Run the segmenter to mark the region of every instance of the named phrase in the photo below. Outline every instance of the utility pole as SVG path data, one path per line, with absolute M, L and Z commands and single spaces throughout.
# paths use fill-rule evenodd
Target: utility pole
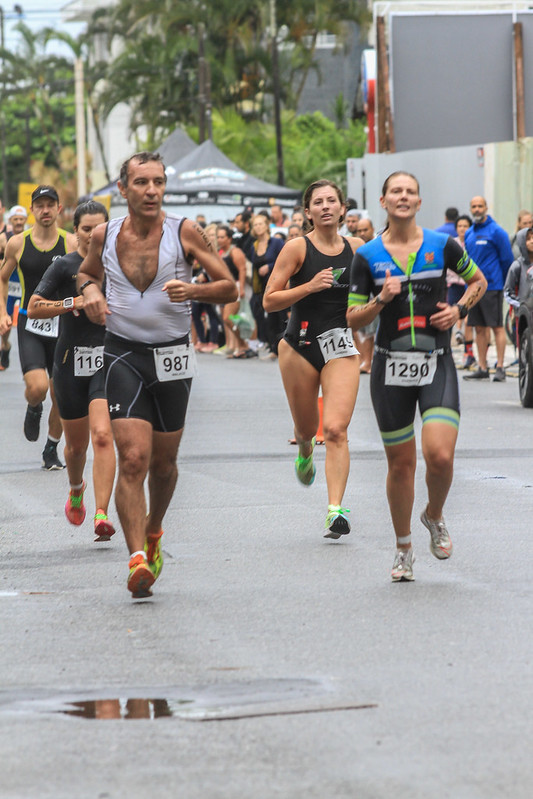
M 83 62 L 81 58 L 77 57 L 74 64 L 75 86 L 75 120 L 76 142 L 77 172 L 77 190 L 78 198 L 85 196 L 87 192 L 86 167 L 86 134 L 84 104 L 84 81 Z
M 6 98 L 5 67 L 5 62 L 2 55 L 1 65 L 2 67 L 2 95 L 0 103 L 0 136 L 1 158 L 2 186 L 2 198 L 3 206 L 7 207 L 8 203 L 7 180 L 6 142 L 5 117 L 5 113 L 4 106 Z M 3 6 L 0 6 L 0 44 L 3 52 L 5 45 L 5 19 Z
M 205 48 L 205 28 L 203 23 L 199 23 L 198 28 L 198 77 L 199 93 L 198 97 L 199 103 L 199 144 L 202 144 L 206 138 L 206 71 Z
M 274 113 L 276 140 L 277 168 L 278 185 L 284 185 L 284 172 L 282 142 L 281 112 L 280 107 L 280 92 L 279 69 L 278 58 L 277 35 L 276 0 L 270 0 L 270 25 L 272 56 L 272 73 L 274 108 Z

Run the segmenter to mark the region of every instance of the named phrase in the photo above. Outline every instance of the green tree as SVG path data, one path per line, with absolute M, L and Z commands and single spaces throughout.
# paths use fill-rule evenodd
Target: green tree
M 45 165 L 60 167 L 62 149 L 74 140 L 74 108 L 72 64 L 66 58 L 47 53 L 45 37 L 42 31 L 35 33 L 23 23 L 18 23 L 19 43 L 14 51 L 0 50 L 2 65 L 0 80 L 2 109 L 5 121 L 5 148 L 9 202 L 16 201 L 18 192 L 18 183 L 30 180 L 30 169 L 33 159 L 41 160 Z

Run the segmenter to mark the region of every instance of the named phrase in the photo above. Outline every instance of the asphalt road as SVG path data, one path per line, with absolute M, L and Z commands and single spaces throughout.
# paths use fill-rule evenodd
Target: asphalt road
M 385 493 L 385 460 L 369 400 L 368 378 L 363 376 L 350 434 L 352 466 L 345 503 L 351 509 L 352 535 L 335 543 L 322 537 L 326 506 L 323 447 L 317 449 L 318 476 L 312 488 L 300 487 L 293 474 L 294 449 L 287 442 L 292 430 L 276 362 L 232 361 L 202 355 L 180 457 L 180 479 L 165 523 L 165 565 L 152 599 L 134 603 L 126 589 L 128 555 L 120 530 L 108 545 L 92 543 L 93 499 L 88 491 L 88 518 L 81 528 L 70 527 L 63 513 L 68 484 L 65 472 L 47 473 L 39 469 L 44 431 L 38 444 L 27 443 L 21 434 L 25 407 L 18 364 L 0 375 L 1 441 L 0 474 L 0 799 L 117 799 L 149 796 L 189 799 L 353 798 L 374 799 L 530 797 L 533 769 L 531 757 L 533 648 L 529 617 L 532 608 L 530 511 L 533 499 L 532 411 L 520 408 L 516 378 L 503 384 L 461 382 L 463 415 L 457 451 L 455 480 L 445 513 L 455 548 L 451 561 L 439 562 L 429 552 L 427 532 L 417 519 L 425 501 L 424 472 L 419 461 L 413 529 L 416 582 L 407 585 L 390 583 L 394 544 Z

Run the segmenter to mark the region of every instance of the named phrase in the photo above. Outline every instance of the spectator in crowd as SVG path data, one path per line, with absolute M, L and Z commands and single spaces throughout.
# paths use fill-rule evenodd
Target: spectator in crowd
M 371 240 L 375 237 L 375 233 L 374 229 L 373 224 L 370 218 L 363 218 L 359 219 L 356 230 L 356 236 L 362 239 L 365 243 Z
M 203 228 L 205 229 L 207 225 L 206 218 L 204 214 L 197 214 L 196 218 L 196 222 Z
M 295 223 L 291 223 L 289 226 L 287 236 L 287 241 L 297 238 L 304 235 L 302 228 L 299 224 Z
M 521 256 L 521 252 L 517 242 L 517 235 L 520 230 L 533 227 L 533 214 L 529 211 L 522 209 L 518 214 L 516 226 L 511 242 L 514 258 L 517 259 Z
M 252 357 L 257 354 L 247 347 L 238 330 L 234 325 L 230 317 L 239 313 L 240 300 L 245 297 L 246 269 L 246 260 L 243 251 L 232 243 L 232 232 L 228 225 L 218 225 L 217 232 L 218 252 L 227 266 L 238 288 L 238 300 L 223 305 L 222 314 L 226 339 L 226 357 L 232 357 L 238 359 Z
M 264 213 L 260 212 L 254 217 L 252 229 L 255 237 L 254 252 L 252 259 L 252 290 L 251 307 L 257 326 L 257 338 L 262 342 L 268 342 L 270 352 L 268 357 L 277 358 L 278 343 L 285 329 L 287 314 L 286 310 L 271 312 L 266 318 L 262 300 L 265 287 L 278 255 L 284 245 L 284 242 L 270 235 L 270 229 Z
M 481 196 L 476 196 L 471 199 L 470 208 L 473 224 L 465 233 L 465 248 L 468 254 L 481 270 L 487 281 L 487 291 L 478 304 L 468 312 L 468 325 L 475 327 L 478 356 L 478 369 L 464 376 L 464 379 L 490 379 L 487 358 L 491 328 L 495 338 L 497 361 L 493 382 L 503 382 L 506 378 L 504 362 L 506 335 L 503 325 L 503 289 L 508 270 L 514 260 L 508 234 L 488 213 L 487 201 Z
M 288 227 L 290 220 L 284 212 L 280 205 L 276 204 L 271 206 L 271 222 L 272 226 L 277 227 Z
M 300 226 L 303 231 L 305 222 L 305 216 L 303 210 L 301 206 L 298 206 L 294 208 L 291 218 L 291 223 L 296 224 Z
M 456 222 L 458 218 L 459 214 L 458 209 L 454 207 L 448 207 L 445 212 L 445 222 L 440 226 L 436 228 L 436 231 L 455 237 L 456 233 Z
M 345 222 L 346 234 L 348 236 L 357 237 L 357 227 L 360 220 L 360 214 L 356 209 L 352 209 L 346 212 Z
M 464 351 L 463 368 L 468 369 L 474 366 L 476 362 L 473 351 L 473 340 L 474 332 L 472 327 L 468 324 L 467 319 L 459 319 L 455 327 L 455 338 L 457 344 L 464 343 Z M 466 289 L 466 283 L 452 270 L 447 270 L 447 289 L 448 287 L 447 299 L 448 303 L 452 305 L 460 301 Z M 456 221 L 456 234 L 455 239 L 464 250 L 465 246 L 465 237 L 466 231 L 472 226 L 472 219 L 467 215 L 460 215 Z
M 253 250 L 253 238 L 251 230 L 251 225 L 252 215 L 249 211 L 245 210 L 235 216 L 234 226 L 237 231 L 233 238 L 233 243 L 243 251 L 248 261 L 251 261 Z
M 533 286 L 533 226 L 527 229 L 523 229 L 519 230 L 516 236 L 516 241 L 521 254 L 519 258 L 514 261 L 508 272 L 504 288 L 504 298 L 511 307 L 518 308 L 521 302 L 532 294 Z
M 378 318 L 377 318 L 354 333 L 357 348 L 360 353 L 360 372 L 364 374 L 370 374 L 374 350 L 374 342 L 378 324 Z M 355 235 L 360 238 L 366 243 L 375 238 L 375 233 L 372 221 L 368 218 L 363 218 L 358 221 Z

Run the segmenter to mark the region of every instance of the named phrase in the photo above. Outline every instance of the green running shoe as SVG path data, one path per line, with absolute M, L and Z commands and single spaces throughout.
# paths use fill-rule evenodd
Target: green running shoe
M 312 452 L 308 457 L 304 457 L 299 454 L 295 460 L 295 469 L 297 478 L 304 486 L 310 486 L 314 481 L 316 474 L 316 468 L 313 462 L 313 452 L 317 438 L 312 438 Z
M 157 534 L 152 534 L 147 536 L 144 547 L 147 557 L 148 565 L 154 576 L 154 580 L 158 578 L 163 568 L 163 556 L 161 550 L 161 538 L 163 534 L 162 530 Z
M 346 535 L 350 533 L 350 525 L 345 515 L 351 511 L 349 509 L 334 505 L 328 505 L 328 512 L 325 523 L 326 532 L 324 537 L 333 539 L 337 539 L 342 535 Z

